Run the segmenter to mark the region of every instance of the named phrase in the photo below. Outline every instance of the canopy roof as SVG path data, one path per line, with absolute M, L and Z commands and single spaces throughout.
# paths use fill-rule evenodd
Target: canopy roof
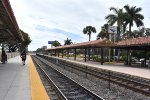
M 69 49 L 78 48 L 87 48 L 102 47 L 107 47 L 119 49 L 125 49 L 140 50 L 150 50 L 150 36 L 146 37 L 132 38 L 124 40 L 114 43 L 109 40 L 105 39 L 101 40 L 103 39 L 91 41 L 87 42 L 85 42 L 74 44 L 61 46 L 47 49 L 48 50 L 55 50 L 62 49 L 66 49 L 71 48 Z
M 146 37 L 133 38 L 124 40 L 123 40 L 115 43 L 114 48 L 126 49 L 130 49 L 141 50 L 146 49 L 150 50 L 150 36 Z
M 47 49 L 48 50 L 52 50 L 63 49 L 67 49 L 71 48 L 69 49 L 78 48 L 88 48 L 92 47 L 90 48 L 94 47 L 92 48 L 97 47 L 107 47 L 114 46 L 114 43 L 106 39 L 102 39 L 104 40 L 101 39 L 99 40 L 97 40 L 85 42 L 74 44 L 61 46 Z
M 7 42 L 11 41 L 22 42 L 23 40 L 23 38 L 19 28 L 13 12 L 10 4 L 9 0 L 0 0 L 0 43 L 3 42 Z

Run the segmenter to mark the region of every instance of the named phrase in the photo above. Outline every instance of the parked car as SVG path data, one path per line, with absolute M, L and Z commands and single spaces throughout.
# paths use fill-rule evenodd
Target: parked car
M 138 58 L 136 57 L 131 57 L 131 61 L 134 62 L 139 62 Z
M 143 62 L 144 64 L 145 58 L 142 58 L 141 57 L 140 62 Z M 146 60 L 146 66 L 148 66 L 149 60 Z
M 115 60 L 116 62 L 118 60 L 118 56 L 111 56 L 110 59 L 111 57 L 111 61 Z
M 132 64 L 140 64 L 142 67 L 144 64 L 145 58 L 137 59 L 139 58 L 133 57 L 131 58 Z M 149 60 L 146 60 L 146 66 L 148 66 L 148 64 Z

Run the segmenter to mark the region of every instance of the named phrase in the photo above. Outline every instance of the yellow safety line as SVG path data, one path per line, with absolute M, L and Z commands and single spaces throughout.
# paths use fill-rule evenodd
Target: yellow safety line
M 42 83 L 38 73 L 31 58 L 31 56 L 29 56 L 29 60 L 30 74 L 30 78 L 31 92 L 32 100 L 50 100 L 48 95 Z

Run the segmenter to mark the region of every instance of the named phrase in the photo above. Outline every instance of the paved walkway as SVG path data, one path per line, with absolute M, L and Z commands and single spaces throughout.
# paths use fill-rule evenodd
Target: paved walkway
M 31 100 L 30 86 L 29 75 L 29 70 L 28 59 L 25 66 L 22 65 L 21 60 L 19 56 L 17 56 L 17 57 L 9 59 L 8 62 L 9 63 L 4 64 L 0 63 L 0 100 Z
M 72 62 L 78 63 L 86 65 L 93 67 L 97 67 L 100 68 L 114 71 L 124 73 L 133 75 L 146 78 L 150 79 L 150 68 L 135 67 L 127 66 L 126 66 L 122 64 L 116 64 L 118 63 L 114 64 L 107 64 L 101 65 L 100 62 L 89 61 L 85 62 L 83 62 L 85 61 L 81 59 L 75 60 L 72 59 L 74 58 L 68 58 L 70 59 L 64 58 L 60 58 L 58 59 L 63 59 L 68 60 Z M 54 57 L 57 58 L 59 57 Z
M 27 56 L 26 65 L 24 66 L 23 67 L 22 62 L 20 56 L 15 57 L 10 59 L 8 59 L 8 63 L 4 64 L 0 63 L 0 100 L 49 100 L 49 98 L 42 83 L 34 65 L 30 56 Z

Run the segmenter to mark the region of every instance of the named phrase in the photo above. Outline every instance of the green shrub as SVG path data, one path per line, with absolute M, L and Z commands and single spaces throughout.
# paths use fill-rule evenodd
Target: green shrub
M 99 55 L 95 55 L 91 58 L 96 61 L 101 61 L 101 59 Z
M 123 61 L 126 61 L 127 60 L 127 56 L 121 56 L 123 57 L 119 60 Z

